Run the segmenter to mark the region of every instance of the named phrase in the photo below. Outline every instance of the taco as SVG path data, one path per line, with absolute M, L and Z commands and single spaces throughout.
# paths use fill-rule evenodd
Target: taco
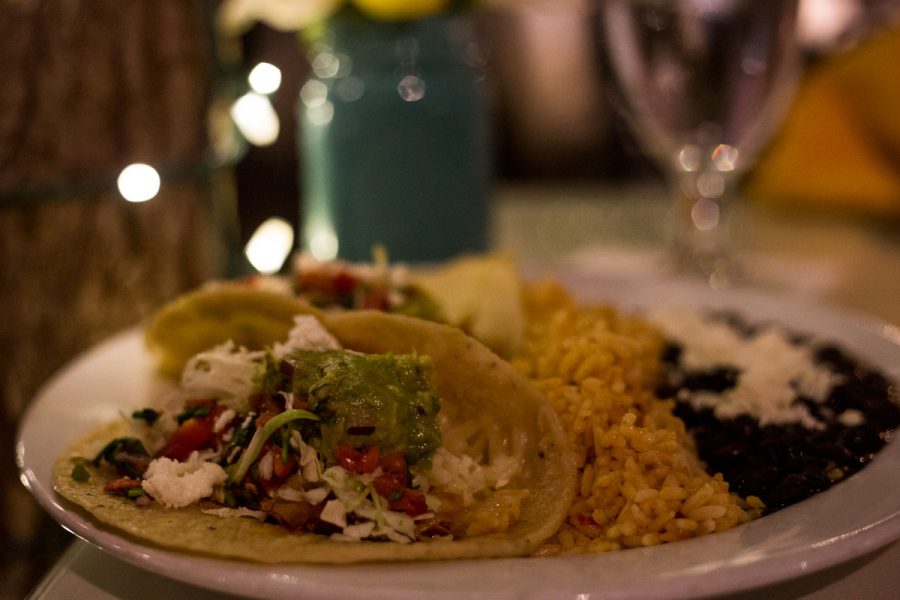
M 419 266 L 412 270 L 401 264 L 389 264 L 384 249 L 374 252 L 372 263 L 352 263 L 340 260 L 320 261 L 305 253 L 299 253 L 295 259 L 290 281 L 284 285 L 271 278 L 258 278 L 250 282 L 256 285 L 270 285 L 302 298 L 317 307 L 328 310 L 347 310 L 374 309 L 446 323 L 460 328 L 507 359 L 520 350 L 524 338 L 525 318 L 522 300 L 522 281 L 515 262 L 509 255 L 497 253 L 478 255 L 465 255 L 437 265 Z
M 297 318 L 287 341 L 254 351 L 228 342 L 189 359 L 180 386 L 163 405 L 136 411 L 131 418 L 100 429 L 74 445 L 54 466 L 54 490 L 104 524 L 143 542 L 181 551 L 246 561 L 338 563 L 512 556 L 528 554 L 557 530 L 571 501 L 575 483 L 574 462 L 553 409 L 514 369 L 478 342 L 451 326 L 372 311 L 321 314 L 310 308 Z
M 189 357 L 211 346 L 232 339 L 237 345 L 257 349 L 283 338 L 291 327 L 293 315 L 299 310 L 314 313 L 375 310 L 449 324 L 461 329 L 507 359 L 520 351 L 524 335 L 525 322 L 521 280 L 514 261 L 506 255 L 495 254 L 463 257 L 437 267 L 412 271 L 402 265 L 389 265 L 384 253 L 376 253 L 373 263 L 351 263 L 339 260 L 320 262 L 303 252 L 296 257 L 292 274 L 288 276 L 255 276 L 235 281 L 215 281 L 182 296 L 162 307 L 147 324 L 145 335 L 148 348 L 155 357 L 160 374 L 168 378 L 177 378 Z

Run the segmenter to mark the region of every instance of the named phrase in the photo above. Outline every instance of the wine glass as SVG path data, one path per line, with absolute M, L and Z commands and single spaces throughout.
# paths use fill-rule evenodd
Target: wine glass
M 729 218 L 739 179 L 754 162 L 788 107 L 799 72 L 799 55 L 795 33 L 798 0 L 598 0 L 600 32 L 606 60 L 613 76 L 617 99 L 645 152 L 657 160 L 666 175 L 672 192 L 674 213 L 670 258 L 676 273 L 700 275 L 715 285 L 729 285 L 743 278 L 743 270 L 730 245 Z

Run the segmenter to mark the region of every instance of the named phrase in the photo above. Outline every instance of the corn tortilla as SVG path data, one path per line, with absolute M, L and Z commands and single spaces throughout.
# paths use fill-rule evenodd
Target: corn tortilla
M 416 353 L 430 356 L 434 365 L 434 385 L 441 397 L 446 427 L 441 426 L 445 445 L 450 451 L 478 448 L 477 460 L 488 460 L 498 453 L 517 456 L 523 466 L 508 487 L 529 490 L 519 517 L 503 534 L 486 534 L 458 539 L 408 543 L 335 541 L 320 535 L 296 532 L 248 518 L 223 518 L 203 513 L 197 506 L 171 510 L 155 504 L 142 507 L 127 499 L 102 493 L 103 485 L 117 476 L 109 470 L 85 464 L 92 477 L 86 482 L 75 481 L 70 474 L 78 456 L 92 458 L 104 443 L 120 434 L 126 423 L 112 425 L 92 433 L 74 446 L 54 464 L 54 486 L 58 494 L 90 513 L 97 521 L 121 533 L 164 548 L 210 556 L 267 563 L 321 563 L 334 564 L 373 561 L 399 561 L 512 556 L 529 554 L 559 529 L 575 491 L 575 462 L 555 413 L 540 393 L 509 365 L 484 346 L 451 326 L 371 311 L 322 315 L 323 324 L 349 349 L 370 353 Z

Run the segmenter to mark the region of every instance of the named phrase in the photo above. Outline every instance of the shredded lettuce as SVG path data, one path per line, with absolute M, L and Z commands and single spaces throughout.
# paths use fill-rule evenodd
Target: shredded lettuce
M 248 409 L 247 400 L 254 391 L 256 380 L 265 367 L 266 351 L 251 351 L 237 347 L 234 342 L 229 341 L 208 351 L 199 353 L 190 359 L 183 370 L 181 385 L 183 390 L 193 395 L 216 397 L 220 403 L 239 412 L 244 412 Z

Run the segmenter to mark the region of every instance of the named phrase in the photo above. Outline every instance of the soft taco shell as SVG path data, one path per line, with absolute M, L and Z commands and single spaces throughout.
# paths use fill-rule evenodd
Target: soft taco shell
M 229 282 L 216 282 L 188 293 L 163 306 L 153 317 L 145 328 L 145 342 L 156 361 L 159 372 L 168 378 L 178 378 L 187 360 L 198 353 L 230 340 L 239 346 L 255 350 L 285 339 L 293 324 L 293 316 L 299 313 L 319 314 L 318 310 L 302 300 L 282 293 Z
M 75 457 L 93 457 L 106 441 L 124 433 L 126 423 L 109 426 L 80 441 L 55 463 L 53 474 L 55 489 L 62 496 L 87 510 L 98 521 L 144 541 L 166 548 L 224 558 L 274 563 L 300 562 L 336 564 L 358 562 L 498 557 L 528 554 L 558 529 L 572 500 L 575 483 L 575 463 L 555 414 L 543 397 L 509 365 L 479 343 L 455 328 L 406 317 L 366 311 L 323 316 L 324 324 L 347 348 L 369 353 L 417 353 L 432 357 L 435 387 L 442 397 L 442 411 L 449 425 L 443 429 L 445 446 L 452 450 L 476 447 L 487 458 L 498 453 L 513 454 L 521 459 L 523 467 L 508 488 L 526 488 L 531 492 L 523 503 L 521 515 L 506 532 L 459 539 L 404 544 L 385 542 L 338 542 L 316 534 L 293 533 L 281 527 L 246 518 L 223 518 L 202 513 L 198 507 L 167 509 L 155 504 L 141 508 L 129 500 L 102 493 L 102 488 L 113 474 L 86 464 L 92 478 L 81 484 L 70 477 Z

